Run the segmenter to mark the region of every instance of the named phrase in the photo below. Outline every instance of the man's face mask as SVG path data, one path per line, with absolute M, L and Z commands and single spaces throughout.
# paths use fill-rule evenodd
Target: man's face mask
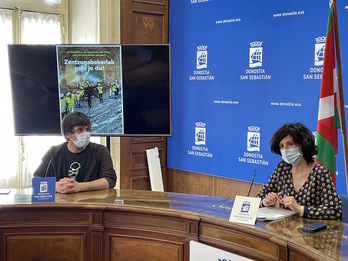
M 90 138 L 90 132 L 83 132 L 85 133 L 76 134 L 75 137 L 76 135 L 76 140 L 72 142 L 74 143 L 76 147 L 80 148 L 84 148 L 85 147 L 89 144 Z

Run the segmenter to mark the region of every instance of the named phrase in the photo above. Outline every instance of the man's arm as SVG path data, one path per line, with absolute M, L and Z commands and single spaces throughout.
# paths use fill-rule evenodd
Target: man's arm
M 52 158 L 50 150 L 48 150 L 45 155 L 44 155 L 40 164 L 33 174 L 34 177 L 39 177 L 52 176 L 52 162 L 53 158 Z
M 98 179 L 99 179 L 103 178 L 107 180 L 108 184 L 108 188 L 114 188 L 116 184 L 117 179 L 115 170 L 114 169 L 112 159 L 110 154 L 106 147 L 105 147 L 101 145 L 99 147 L 99 155 L 98 160 L 99 168 Z
M 61 193 L 73 193 L 78 192 L 95 190 L 108 189 L 109 187 L 109 183 L 105 178 L 101 178 L 93 181 L 85 182 L 77 182 L 73 179 L 68 178 L 64 178 L 57 182 L 56 183 L 56 192 Z

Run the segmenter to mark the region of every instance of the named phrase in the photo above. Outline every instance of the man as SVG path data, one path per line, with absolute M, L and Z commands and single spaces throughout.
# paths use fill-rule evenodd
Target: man
M 67 106 L 66 99 L 63 93 L 60 93 L 60 97 L 61 113 L 61 117 L 63 118 L 67 113 Z
M 113 94 L 114 90 L 113 92 L 114 88 L 114 83 L 111 83 L 110 87 L 109 88 L 109 99 L 113 99 Z
M 116 80 L 115 87 L 115 96 L 118 96 L 120 88 L 120 84 L 118 80 Z
M 88 107 L 88 112 L 89 114 L 92 107 L 92 101 L 91 99 L 94 94 L 94 88 L 89 86 L 84 89 L 87 99 Z
M 67 115 L 63 118 L 61 130 L 67 142 L 53 147 L 45 154 L 39 167 L 34 173 L 34 177 L 56 176 L 56 192 L 61 193 L 71 193 L 85 191 L 105 189 L 114 187 L 116 183 L 116 174 L 113 166 L 111 157 L 107 148 L 99 144 L 89 142 L 91 124 L 88 116 L 80 112 L 75 112 Z
M 97 88 L 99 97 L 100 103 L 104 103 L 103 98 L 103 87 L 98 81 L 98 85 Z

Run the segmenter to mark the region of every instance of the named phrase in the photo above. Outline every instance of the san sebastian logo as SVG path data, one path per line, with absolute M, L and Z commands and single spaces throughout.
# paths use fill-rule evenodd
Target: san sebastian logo
M 40 193 L 44 193 L 48 192 L 48 182 L 46 181 L 41 181 L 40 184 Z
M 326 38 L 325 36 L 322 36 L 315 38 L 314 53 L 314 67 L 310 67 L 308 72 L 303 74 L 302 78 L 304 79 L 302 80 L 321 80 L 322 78 L 324 55 L 325 48 Z
M 195 137 L 194 141 L 195 145 L 191 147 L 191 150 L 188 150 L 188 155 L 189 155 L 212 158 L 213 156 L 213 154 L 209 152 L 207 147 L 206 146 L 206 123 L 202 122 L 196 122 L 195 125 L 195 132 L 194 130 Z
M 206 129 L 205 127 L 206 123 L 200 122 L 196 122 L 195 133 L 195 145 L 206 145 Z
M 189 80 L 214 80 L 214 75 L 211 75 L 208 69 L 208 46 L 204 45 L 199 45 L 201 46 L 197 46 L 196 57 L 196 70 L 193 71 L 193 75 L 189 75 Z
M 203 69 L 207 68 L 208 58 L 208 53 L 207 49 L 208 47 L 204 45 L 200 45 L 202 46 L 198 46 L 197 49 L 196 67 L 199 71 L 199 69 Z
M 250 126 L 248 127 L 247 140 L 247 150 L 250 151 L 260 151 L 260 127 L 254 126 Z
M 262 67 L 262 50 L 263 50 L 261 41 L 250 42 L 249 60 L 249 67 L 252 68 L 258 67 Z
M 326 37 L 324 36 L 320 37 L 317 37 L 316 39 L 315 48 L 314 65 L 317 66 L 321 66 L 323 65 L 324 57 L 324 51 L 325 49 Z
M 260 152 L 261 148 L 261 138 L 260 127 L 256 126 L 248 126 L 246 151 L 244 151 L 243 156 L 239 157 L 238 158 L 238 162 L 256 165 L 264 165 L 268 166 L 269 164 L 268 160 L 264 160 L 263 156 Z
M 272 75 L 266 74 L 266 70 L 262 68 L 258 68 L 263 66 L 263 48 L 262 46 L 263 42 L 261 41 L 255 41 L 250 43 L 249 54 L 249 68 L 245 70 L 245 74 L 240 75 L 240 80 L 270 80 Z
M 251 204 L 252 203 L 248 201 L 244 201 L 242 204 L 240 212 L 244 213 L 248 213 L 250 209 Z

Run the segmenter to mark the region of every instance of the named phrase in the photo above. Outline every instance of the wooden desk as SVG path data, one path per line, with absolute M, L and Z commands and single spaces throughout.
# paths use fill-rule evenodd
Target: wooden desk
M 12 261 L 25 260 L 88 260 L 93 261 L 108 260 L 189 260 L 189 241 L 194 240 L 234 253 L 258 260 L 348 260 L 347 238 L 348 232 L 343 223 L 337 222 L 330 222 L 327 230 L 311 235 L 300 233 L 297 229 L 311 220 L 293 218 L 267 223 L 257 222 L 255 226 L 242 225 L 228 222 L 233 200 L 213 197 L 173 193 L 127 190 L 102 190 L 104 191 L 85 192 L 67 195 L 57 194 L 55 203 L 47 204 L 43 203 L 31 204 L 31 194 L 13 192 L 9 195 L 0 195 L 0 260 Z

